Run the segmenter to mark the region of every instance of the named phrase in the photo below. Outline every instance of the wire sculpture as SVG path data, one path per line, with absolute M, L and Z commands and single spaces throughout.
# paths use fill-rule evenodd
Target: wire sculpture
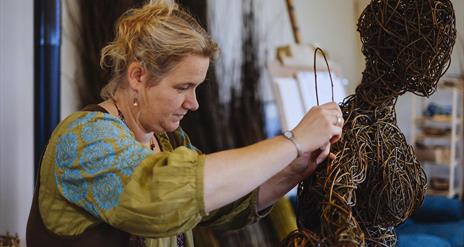
M 397 241 L 394 228 L 406 220 L 422 203 L 426 188 L 426 176 L 415 156 L 413 148 L 407 144 L 405 137 L 397 126 L 395 107 L 398 96 L 408 92 L 427 97 L 436 91 L 438 81 L 449 67 L 452 50 L 456 39 L 455 16 L 451 0 L 372 0 L 362 13 L 358 22 L 358 30 L 361 36 L 362 51 L 366 59 L 366 67 L 361 81 L 354 94 L 347 97 L 340 105 L 345 121 L 342 139 L 331 147 L 337 158 L 320 165 L 312 176 L 300 183 L 298 188 L 297 221 L 299 230 L 292 233 L 282 242 L 284 246 L 395 246 Z

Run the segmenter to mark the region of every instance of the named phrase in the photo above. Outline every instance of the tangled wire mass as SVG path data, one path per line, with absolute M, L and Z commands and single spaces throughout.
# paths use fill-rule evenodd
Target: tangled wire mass
M 456 39 L 455 18 L 453 6 L 450 0 L 372 0 L 360 16 L 358 26 L 362 43 L 362 51 L 366 59 L 366 66 L 361 82 L 353 95 L 348 96 L 340 106 L 343 112 L 345 122 L 342 139 L 331 148 L 338 157 L 319 166 L 313 175 L 300 184 L 298 190 L 297 222 L 299 230 L 290 234 L 283 242 L 283 246 L 395 246 L 396 242 L 394 227 L 405 221 L 422 202 L 426 188 L 426 176 L 415 156 L 413 148 L 409 145 L 397 125 L 395 107 L 397 97 L 408 91 L 420 96 L 429 96 L 435 92 L 439 80 L 449 67 L 452 50 Z

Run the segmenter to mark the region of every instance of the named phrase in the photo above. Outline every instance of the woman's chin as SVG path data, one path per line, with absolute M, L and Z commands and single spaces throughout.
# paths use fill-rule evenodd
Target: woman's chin
M 167 132 L 172 132 L 179 128 L 180 122 L 181 121 L 172 121 L 174 122 L 170 122 L 168 125 L 164 126 L 164 131 Z

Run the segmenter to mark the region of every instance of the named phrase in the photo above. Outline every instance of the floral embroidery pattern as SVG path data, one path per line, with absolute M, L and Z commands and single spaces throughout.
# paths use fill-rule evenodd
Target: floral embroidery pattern
M 121 192 L 122 194 L 123 189 L 123 185 L 120 177 L 112 173 L 109 173 L 104 176 L 100 176 L 96 178 L 93 182 L 92 191 L 93 189 L 93 195 L 98 206 L 105 210 L 109 210 L 116 206 L 119 201 L 119 196 Z
M 78 140 L 76 135 L 72 133 L 67 133 L 60 137 L 57 144 L 57 148 L 55 153 L 55 157 L 57 166 L 61 168 L 65 168 L 70 167 L 78 155 L 77 144 Z
M 115 151 L 112 145 L 108 143 L 104 142 L 100 142 L 94 143 L 85 147 L 82 152 L 79 164 L 85 171 L 87 173 L 93 175 L 97 174 L 98 172 L 105 171 L 111 168 L 115 165 L 114 162 Z
M 109 120 L 104 121 L 100 120 L 90 123 L 89 123 L 83 127 L 82 131 L 81 136 L 84 141 L 85 142 L 89 144 L 103 140 L 108 139 L 114 139 L 112 140 L 119 138 L 119 135 L 121 131 L 116 124 L 113 124 L 114 120 L 108 121 Z
M 83 117 L 78 119 L 68 126 L 68 129 L 72 129 L 80 126 L 81 125 L 85 124 L 91 120 L 94 119 L 97 113 L 98 112 L 90 112 Z
M 119 205 L 120 194 L 124 191 L 124 186 L 128 179 L 144 159 L 153 154 L 153 151 L 137 142 L 132 134 L 122 121 L 108 114 L 97 112 L 82 113 L 82 115 L 68 124 L 66 134 L 59 136 L 55 152 L 56 169 L 55 174 L 55 181 L 59 190 L 68 201 L 84 209 L 93 216 L 101 219 L 106 212 Z M 193 150 L 197 150 L 189 141 L 187 135 L 179 128 L 175 135 L 178 144 L 182 144 Z M 163 133 L 157 136 L 161 149 L 166 152 L 171 152 L 172 147 L 167 134 Z
M 55 160 L 58 169 L 55 174 L 55 180 L 64 197 L 71 202 L 78 205 L 97 218 L 101 218 L 101 213 L 118 205 L 119 197 L 123 190 L 124 182 L 131 175 L 134 170 L 152 151 L 136 142 L 126 126 L 118 119 L 108 114 L 94 112 L 90 112 L 70 123 L 67 128 L 69 132 L 59 137 L 55 155 Z
M 65 184 L 67 185 L 62 187 L 63 196 L 69 200 L 78 204 L 82 204 L 87 194 L 88 188 L 89 187 L 87 182 L 82 180 L 82 176 L 79 170 L 66 169 L 61 177 L 56 177 L 58 184 Z
M 93 215 L 94 217 L 99 218 L 100 218 L 99 212 L 96 206 L 90 202 L 88 201 L 86 201 L 82 204 L 78 204 L 82 207 L 85 208 L 87 212 Z
M 118 169 L 126 176 L 131 176 L 133 171 L 137 165 L 141 163 L 146 157 L 152 153 L 152 151 L 147 148 L 142 148 L 138 146 L 132 145 L 125 145 L 127 146 L 122 146 L 121 151 L 117 156 L 117 160 L 114 162 L 118 165 Z

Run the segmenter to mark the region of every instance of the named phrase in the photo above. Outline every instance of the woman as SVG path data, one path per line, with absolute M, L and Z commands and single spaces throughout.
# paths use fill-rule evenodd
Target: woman
M 179 124 L 185 114 L 199 108 L 194 90 L 204 81 L 209 64 L 217 52 L 217 46 L 195 20 L 175 4 L 168 1 L 157 1 L 125 13 L 118 22 L 116 39 L 102 50 L 101 65 L 113 71 L 113 78 L 101 93 L 106 101 L 72 114 L 60 123 L 52 135 L 43 157 L 38 184 L 28 224 L 27 246 L 193 246 L 192 230 L 196 225 L 236 228 L 254 222 L 267 213 L 269 206 L 307 176 L 329 155 L 330 144 L 338 141 L 343 123 L 340 110 L 336 104 L 328 104 L 312 109 L 292 132 L 245 147 L 206 155 L 194 148 Z

